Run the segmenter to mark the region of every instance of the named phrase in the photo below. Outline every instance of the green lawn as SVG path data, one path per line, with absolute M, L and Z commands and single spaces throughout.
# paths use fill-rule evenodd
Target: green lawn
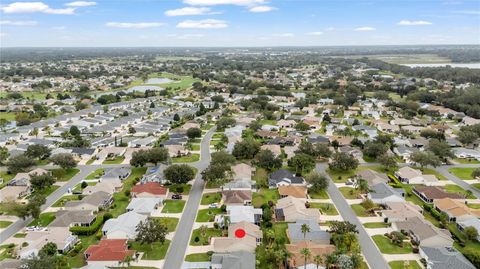
M 361 204 L 352 204 L 351 207 L 355 214 L 359 217 L 367 217 L 371 216 Z
M 14 236 L 14 238 L 25 238 L 27 234 L 25 233 L 16 233 Z
M 15 244 L 10 244 L 6 245 L 0 245 L 0 261 L 4 260 L 5 259 L 14 259 L 15 257 Z
M 113 159 L 108 159 L 107 161 L 107 159 L 103 161 L 103 164 L 121 164 L 125 159 L 125 157 L 123 156 L 117 156 Z
M 389 224 L 384 222 L 368 222 L 370 223 L 365 223 L 362 225 L 366 228 L 388 228 L 389 226 Z
M 73 201 L 80 200 L 80 199 L 79 195 L 67 195 L 63 196 L 52 205 L 52 207 L 63 207 L 67 201 Z
M 195 151 L 199 151 L 200 149 L 200 144 L 192 144 L 192 149 L 190 150 Z
M 63 169 L 59 168 L 60 169 L 52 169 L 52 175 L 57 178 L 57 181 L 68 181 L 76 175 L 80 170 L 76 168 L 67 169 Z
M 113 194 L 114 202 L 109 210 L 113 217 L 115 218 L 122 214 L 126 212 L 126 208 L 130 201 L 130 197 L 126 195 L 125 191 L 130 191 L 135 182 L 136 178 L 140 179 L 145 174 L 147 167 L 134 167 L 129 177 L 123 181 L 123 187 L 122 191 Z
M 201 231 L 201 227 L 197 229 L 193 230 L 191 238 L 190 245 L 197 246 L 208 245 L 211 237 L 218 237 L 222 236 L 222 230 L 213 228 L 206 228 L 205 234 L 202 235 Z
M 209 208 L 205 209 L 203 209 L 199 210 L 196 218 L 196 222 L 213 222 L 216 215 L 218 215 L 222 213 L 222 210 L 219 208 L 213 208 L 211 209 Z
M 279 198 L 280 200 L 280 196 L 277 189 L 262 189 L 257 192 L 254 192 L 252 196 L 252 203 L 254 207 L 261 207 L 261 206 L 269 201 L 271 201 L 276 202 Z
M 454 161 L 460 164 L 480 164 L 480 161 L 473 159 L 465 159 L 455 158 Z
M 170 184 L 172 185 L 168 185 L 169 192 L 178 193 L 186 195 L 188 195 L 190 191 L 192 186 L 189 184 Z M 182 192 L 178 191 L 182 189 L 183 190 Z
M 41 190 L 35 191 L 46 196 L 48 196 L 58 189 L 61 186 L 56 185 L 52 185 L 49 187 Z
M 164 213 L 180 213 L 182 212 L 185 205 L 185 201 L 183 200 L 166 200 L 162 210 L 161 212 Z
M 262 119 L 260 122 L 260 124 L 265 125 L 277 125 L 277 121 L 276 120 L 272 120 Z
M 267 171 L 263 168 L 257 168 L 252 178 L 252 180 L 256 182 L 258 187 L 264 188 L 268 188 L 268 175 Z
M 352 177 L 356 174 L 356 170 L 350 170 L 346 171 L 336 170 L 327 169 L 326 171 L 334 181 L 335 182 L 340 183 L 344 183 L 348 180 L 347 179 Z
M 0 221 L 0 228 L 6 228 L 14 222 L 8 221 Z
M 161 217 L 159 218 L 155 218 L 157 219 L 164 225 L 167 227 L 168 231 L 169 232 L 174 232 L 178 224 L 179 220 L 178 218 L 165 217 Z
M 3 179 L 3 183 L 1 184 L 0 185 L 0 189 L 4 187 L 5 185 L 6 187 L 6 184 L 14 178 L 16 174 L 10 174 L 4 171 L 0 172 L 0 178 Z
M 220 192 L 216 192 L 218 193 L 207 193 L 203 194 L 201 201 L 201 205 L 208 205 L 214 203 L 219 203 L 221 200 L 222 196 Z
M 390 239 L 386 237 L 383 235 L 376 235 L 372 236 L 372 238 L 382 253 L 387 254 L 407 254 L 412 253 L 412 247 L 410 243 L 406 242 L 404 242 L 404 246 L 402 247 L 396 245 L 391 243 Z
M 286 231 L 288 227 L 288 224 L 285 222 L 278 222 L 273 224 L 273 228 L 275 233 L 275 241 L 279 243 L 283 243 L 287 244 L 290 243 L 288 237 L 287 238 L 287 233 Z
M 186 163 L 195 162 L 199 160 L 200 158 L 200 154 L 191 154 L 187 156 L 185 156 L 172 158 L 172 162 L 175 163 Z
M 79 184 L 78 184 L 74 187 L 73 191 L 82 191 L 81 183 Z M 90 186 L 94 186 L 99 183 L 97 182 L 87 182 L 87 185 Z
M 47 212 L 45 213 L 40 214 L 39 219 L 35 219 L 26 226 L 38 226 L 45 227 L 49 224 L 54 220 L 55 220 L 55 212 Z
M 468 192 L 461 187 L 457 185 L 453 184 L 448 184 L 444 186 L 444 190 L 447 192 L 453 193 L 457 193 L 461 195 L 465 195 L 467 199 L 476 199 L 476 197 L 472 194 Z
M 309 189 L 308 194 L 311 197 L 309 198 L 316 199 L 329 199 L 329 196 L 327 192 L 325 191 L 327 190 L 323 190 L 319 192 L 311 192 Z
M 167 251 L 170 244 L 170 240 L 166 240 L 163 244 L 159 242 L 156 242 L 152 244 L 143 244 L 143 245 L 137 242 L 134 242 L 130 243 L 130 247 L 135 250 L 139 252 L 143 252 L 144 254 L 142 258 L 142 260 L 160 260 L 164 259 Z
M 360 192 L 357 190 L 351 187 L 340 187 L 339 190 L 346 199 L 357 199 L 362 198 L 358 195 L 360 195 Z
M 428 168 L 424 168 L 422 171 L 423 174 L 435 175 L 439 180 L 447 180 L 447 178 L 443 175 L 435 170 L 436 169 Z M 420 167 L 411 167 L 419 170 L 421 170 Z
M 338 215 L 338 212 L 333 204 L 329 203 L 310 203 L 310 207 L 313 208 L 318 208 L 322 214 L 327 215 Z
M 475 183 L 470 185 L 473 186 L 475 188 L 480 190 L 480 183 Z
M 100 168 L 96 170 L 90 174 L 85 178 L 86 180 L 97 179 L 101 177 L 104 173 L 105 169 L 104 168 Z
M 214 133 L 212 137 L 212 139 L 221 139 L 223 137 L 224 133 Z
M 15 121 L 16 115 L 16 113 L 12 112 L 3 112 L 1 113 L 0 114 L 0 119 L 4 119 L 8 121 Z
M 211 256 L 206 253 L 194 253 L 192 254 L 186 255 L 185 260 L 185 261 L 192 262 L 207 262 L 211 260 Z
M 410 260 L 410 261 L 395 261 L 389 262 L 389 267 L 390 265 L 391 269 L 422 269 L 422 267 L 414 260 Z M 405 263 L 406 262 L 407 262 L 407 264 Z M 406 264 L 407 266 L 405 266 Z
M 463 180 L 473 180 L 472 173 L 476 168 L 461 168 L 455 167 L 457 168 L 452 168 L 448 169 L 449 172 L 453 174 L 459 178 Z

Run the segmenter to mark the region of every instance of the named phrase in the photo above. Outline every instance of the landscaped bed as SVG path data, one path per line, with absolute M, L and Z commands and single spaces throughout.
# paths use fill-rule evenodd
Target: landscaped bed
M 198 229 L 193 230 L 191 238 L 190 245 L 196 246 L 207 245 L 209 244 L 211 236 L 212 237 L 218 237 L 222 236 L 222 230 L 213 228 L 204 228 L 205 233 L 202 234 L 202 228 L 198 228 Z
M 389 267 L 390 265 L 391 269 L 422 269 L 422 267 L 414 260 L 410 260 L 408 261 L 395 261 L 389 262 Z M 453 267 L 452 269 L 454 269 Z
M 185 257 L 185 261 L 192 262 L 208 262 L 211 260 L 211 256 L 206 253 L 192 253 L 194 254 L 190 254 Z

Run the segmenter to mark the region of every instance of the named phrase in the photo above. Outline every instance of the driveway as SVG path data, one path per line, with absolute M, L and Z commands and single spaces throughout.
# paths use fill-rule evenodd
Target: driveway
M 180 269 L 182 266 L 187 248 L 189 244 L 194 222 L 196 217 L 203 191 L 204 186 L 204 182 L 201 177 L 201 173 L 210 163 L 210 153 L 209 144 L 215 130 L 213 128 L 206 133 L 201 143 L 201 156 L 199 161 L 194 163 L 189 163 L 189 165 L 196 167 L 198 171 L 191 189 L 188 200 L 179 223 L 174 237 L 167 253 L 163 268 L 174 269 Z

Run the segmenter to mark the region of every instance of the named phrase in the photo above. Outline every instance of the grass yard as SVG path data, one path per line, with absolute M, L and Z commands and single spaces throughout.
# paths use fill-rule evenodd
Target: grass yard
M 175 163 L 187 163 L 199 161 L 200 158 L 200 154 L 190 154 L 190 155 L 179 157 L 172 158 L 172 162 Z
M 192 151 L 200 151 L 200 144 L 192 144 Z
M 327 172 L 333 180 L 334 182 L 339 183 L 344 183 L 348 180 L 347 179 L 352 177 L 356 174 L 356 170 L 350 170 L 346 171 L 336 170 L 326 169 Z
M 470 208 L 476 209 L 480 209 L 480 204 L 475 204 L 469 203 L 466 205 Z
M 125 157 L 123 156 L 118 156 L 113 159 L 104 160 L 102 164 L 121 164 L 125 159 Z
M 3 183 L 0 184 L 0 188 L 2 188 L 10 181 L 14 178 L 16 174 L 11 174 L 4 171 L 3 171 L 1 172 L 0 173 L 0 178 L 3 179 Z
M 136 178 L 140 179 L 146 171 L 147 167 L 136 167 L 131 169 L 132 171 L 129 177 L 123 181 L 123 187 L 122 191 L 113 194 L 114 202 L 109 210 L 114 219 L 125 212 L 127 207 L 130 201 L 130 198 L 125 192 L 130 190 L 134 184 Z
M 214 133 L 212 137 L 212 139 L 221 139 L 223 137 L 224 133 Z
M 170 192 L 177 193 L 185 195 L 188 195 L 190 191 L 192 186 L 189 184 L 172 184 L 167 186 Z
M 434 175 L 440 180 L 447 180 L 447 178 L 443 175 L 435 170 L 436 169 L 428 168 L 424 168 L 422 171 L 423 174 Z M 411 167 L 419 170 L 420 170 L 420 167 Z
M 389 267 L 390 265 L 391 269 L 422 269 L 422 267 L 414 260 L 410 260 L 408 261 L 395 261 L 389 262 Z
M 276 202 L 279 198 L 280 200 L 280 196 L 277 189 L 262 189 L 257 192 L 254 192 L 252 196 L 252 202 L 253 206 L 258 208 L 259 207 L 270 200 Z
M 73 190 L 74 191 L 82 191 L 81 183 L 79 184 L 77 184 Z M 97 182 L 87 182 L 87 185 L 90 186 L 94 186 L 99 183 Z
M 60 169 L 52 169 L 51 171 L 53 176 L 56 177 L 57 181 L 68 181 L 76 175 L 80 170 L 76 168 L 67 169 L 63 169 L 59 168 Z
M 475 188 L 480 190 L 480 183 L 475 183 L 470 185 L 473 186 Z
M 85 178 L 86 180 L 97 179 L 99 178 L 104 174 L 105 170 L 104 168 L 100 168 L 96 170 L 90 174 Z
M 185 260 L 185 261 L 192 262 L 208 262 L 211 260 L 211 256 L 206 253 L 194 253 L 192 254 L 186 255 Z
M 355 214 L 359 217 L 369 217 L 371 216 L 361 204 L 352 204 L 351 207 Z
M 252 180 L 256 182 L 258 187 L 263 188 L 268 188 L 268 175 L 267 171 L 263 168 L 257 168 L 252 178 Z
M 4 119 L 8 121 L 15 121 L 16 115 L 16 113 L 12 112 L 3 112 L 1 113 L 0 114 L 0 119 Z
M 205 209 L 203 209 L 199 210 L 196 218 L 196 222 L 213 222 L 216 215 L 218 215 L 222 213 L 222 210 L 219 208 L 213 208 L 211 209 L 209 208 Z
M 361 198 L 360 196 L 360 192 L 357 190 L 351 187 L 340 187 L 339 190 L 345 198 L 346 199 L 357 199 Z
M 14 222 L 8 221 L 0 221 L 0 227 L 1 229 L 6 228 Z
M 365 223 L 362 225 L 366 228 L 374 229 L 375 228 L 388 228 L 390 225 L 388 223 L 382 222 L 367 222 L 369 223 Z
M 329 196 L 327 192 L 325 191 L 327 190 L 323 190 L 319 192 L 312 192 L 308 191 L 308 196 L 309 194 L 310 198 L 315 199 L 329 199 Z
M 457 185 L 453 184 L 448 184 L 444 186 L 444 190 L 447 192 L 453 193 L 457 193 L 461 195 L 465 195 L 467 199 L 476 199 L 476 197 L 472 194 L 469 192 L 465 190 L 461 187 Z
M 262 119 L 260 122 L 260 124 L 265 125 L 277 125 L 277 121 L 276 120 L 272 120 Z
M 479 161 L 475 159 L 465 159 L 455 158 L 454 161 L 460 164 L 480 164 L 480 161 Z
M 178 224 L 179 220 L 178 218 L 165 217 L 161 217 L 159 218 L 155 218 L 157 219 L 161 222 L 160 223 L 166 226 L 168 230 L 168 232 L 174 232 Z
M 323 215 L 338 215 L 338 212 L 333 204 L 329 203 L 310 203 L 310 207 L 313 208 L 318 208 Z
M 473 180 L 472 173 L 476 168 L 461 168 L 455 167 L 457 168 L 452 168 L 448 169 L 448 171 L 459 178 L 463 180 Z
M 55 185 L 51 185 L 50 187 L 40 190 L 39 190 L 35 192 L 40 193 L 46 196 L 48 196 L 58 189 L 61 186 Z
M 80 196 L 78 195 L 65 195 L 67 196 L 63 196 L 52 205 L 52 207 L 62 207 L 64 206 L 66 202 L 71 201 L 75 201 L 80 200 Z
M 12 237 L 17 238 L 25 238 L 27 234 L 25 233 L 17 233 Z
M 14 259 L 15 257 L 15 244 L 10 244 L 6 245 L 0 245 L 0 261 L 4 260 L 5 259 Z
M 156 242 L 152 244 L 147 244 L 143 245 L 137 242 L 134 242 L 130 243 L 130 247 L 135 250 L 139 252 L 143 252 L 144 254 L 142 258 L 142 260 L 161 260 L 165 258 L 166 254 L 167 251 L 170 244 L 170 240 L 165 240 L 165 242 L 164 243 Z
M 208 205 L 214 203 L 218 203 L 222 200 L 221 199 L 222 196 L 220 192 L 216 192 L 218 193 L 209 193 L 203 194 L 201 201 L 201 205 Z
M 185 205 L 185 201 L 183 200 L 166 200 L 164 206 L 162 210 L 162 213 L 180 213 L 182 212 Z
M 40 214 L 40 215 L 38 219 L 35 219 L 26 226 L 36 226 L 45 227 L 53 221 L 55 220 L 55 212 L 47 212 Z
M 391 243 L 390 239 L 386 237 L 383 235 L 375 235 L 371 237 L 382 253 L 387 254 L 407 254 L 412 253 L 412 248 L 410 243 L 406 242 L 404 242 L 404 246 L 402 247 L 399 246 L 392 243 Z
M 193 230 L 191 238 L 190 245 L 195 246 L 209 245 L 210 238 L 213 237 L 218 237 L 222 236 L 222 230 L 213 228 L 206 228 L 205 230 L 205 234 L 202 234 L 201 230 L 203 229 L 199 228 L 194 230 Z
M 278 222 L 273 224 L 273 228 L 275 233 L 275 241 L 281 244 L 286 244 L 290 243 L 289 238 L 288 240 L 286 229 L 287 231 L 288 225 L 286 222 Z

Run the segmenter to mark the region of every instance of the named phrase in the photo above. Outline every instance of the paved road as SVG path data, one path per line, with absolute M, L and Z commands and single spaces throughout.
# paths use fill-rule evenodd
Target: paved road
M 46 209 L 55 203 L 63 195 L 67 192 L 69 188 L 72 188 L 83 180 L 87 176 L 101 166 L 79 166 L 80 172 L 78 173 L 69 181 L 47 197 L 46 202 L 41 208 L 42 211 Z M 10 237 L 17 233 L 32 221 L 31 217 L 24 220 L 20 219 L 13 223 L 7 228 L 0 233 L 0 244 L 2 243 Z
M 180 269 L 183 263 L 187 247 L 188 247 L 193 227 L 202 195 L 204 186 L 204 182 L 201 178 L 200 172 L 207 168 L 210 162 L 210 141 L 215 129 L 211 129 L 204 137 L 201 143 L 201 158 L 197 163 L 188 164 L 195 167 L 199 170 L 198 171 L 189 195 L 189 197 L 174 236 L 166 257 L 163 268 L 168 269 Z
M 344 220 L 356 225 L 359 232 L 358 236 L 362 251 L 369 266 L 373 269 L 386 269 L 390 268 L 383 256 L 378 249 L 351 208 L 330 177 L 325 171 L 327 164 L 323 163 L 317 163 L 316 168 L 317 172 L 326 175 L 328 179 L 329 177 L 330 183 L 327 191 L 331 199 L 339 211 L 341 215 Z
M 465 181 L 460 179 L 454 175 L 449 172 L 448 169 L 454 167 L 480 167 L 480 165 L 477 164 L 476 166 L 467 166 L 453 165 L 437 167 L 436 170 L 443 175 L 449 180 L 460 186 L 466 190 L 470 190 L 474 196 L 478 199 L 480 199 L 480 191 L 477 189 L 471 186 L 470 184 Z

